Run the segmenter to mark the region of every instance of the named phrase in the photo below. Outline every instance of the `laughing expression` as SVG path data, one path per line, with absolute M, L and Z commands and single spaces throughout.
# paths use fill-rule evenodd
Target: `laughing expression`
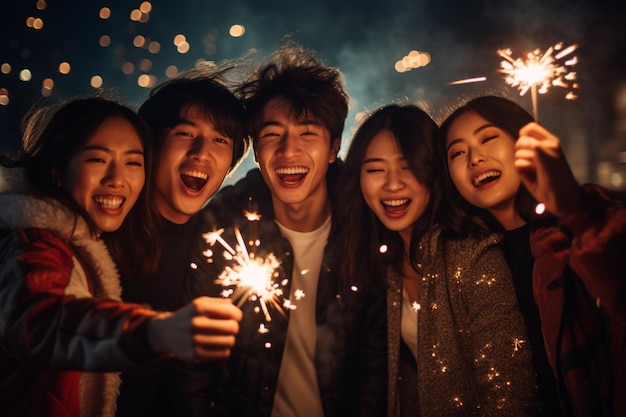
M 499 219 L 499 214 L 513 211 L 515 196 L 521 183 L 521 179 L 514 165 L 515 147 L 514 139 L 505 131 L 489 122 L 475 112 L 471 111 L 461 115 L 451 124 L 447 133 L 446 141 L 448 168 L 450 176 L 460 194 L 471 204 L 490 211 Z
M 104 121 L 95 133 L 78 153 L 70 159 L 63 183 L 65 188 L 79 205 L 84 208 L 93 222 L 98 234 L 117 230 L 136 201 L 145 182 L 145 170 L 143 146 L 134 128 L 125 118 L 112 118 Z
M 430 197 L 428 190 L 418 181 L 408 165 L 391 131 L 383 130 L 375 135 L 368 147 L 361 167 L 360 180 L 361 191 L 366 202 L 385 227 L 393 231 L 399 232 L 405 242 L 410 242 L 413 225 L 424 212 L 428 204 Z
M 233 140 L 218 130 L 209 116 L 198 107 L 193 105 L 181 111 L 180 121 L 175 127 L 165 129 L 163 146 L 158 155 L 154 183 L 155 190 L 153 194 L 155 204 L 160 214 L 170 221 L 179 224 L 187 222 L 191 216 L 198 212 L 210 197 L 218 190 L 229 170 L 233 154 Z
M 255 156 L 263 176 L 272 193 L 274 205 L 297 206 L 317 201 L 325 203 L 327 199 L 326 174 L 329 164 L 335 161 L 340 139 L 331 140 L 329 130 L 316 121 L 305 118 L 296 118 L 291 111 L 291 107 L 282 100 L 276 98 L 269 101 L 264 110 L 262 124 L 255 145 Z

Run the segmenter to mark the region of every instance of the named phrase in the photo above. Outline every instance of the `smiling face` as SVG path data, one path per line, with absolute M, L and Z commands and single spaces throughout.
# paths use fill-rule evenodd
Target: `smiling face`
M 365 201 L 386 228 L 399 233 L 407 244 L 410 240 L 413 225 L 425 211 L 431 196 L 426 188 L 421 184 L 410 169 L 391 131 L 387 130 L 382 130 L 374 136 L 368 147 L 361 167 L 360 180 L 361 190 Z
M 118 117 L 105 120 L 80 150 L 69 160 L 65 176 L 61 180 L 64 187 L 77 203 L 83 207 L 94 223 L 97 233 L 114 231 L 119 228 L 128 213 L 137 200 L 145 181 L 145 171 L 143 147 L 139 137 L 132 125 L 125 118 Z
M 447 159 L 450 176 L 460 194 L 472 205 L 485 209 L 492 213 L 500 223 L 506 224 L 515 213 L 514 205 L 515 197 L 521 183 L 521 179 L 514 165 L 515 144 L 513 138 L 505 131 L 486 120 L 474 111 L 470 111 L 461 115 L 451 123 L 446 138 Z
M 264 108 L 260 129 L 255 144 L 255 155 L 264 179 L 271 191 L 275 209 L 279 206 L 291 206 L 296 207 L 302 204 L 326 204 L 327 196 L 326 175 L 329 164 L 335 161 L 341 139 L 332 139 L 328 130 L 318 122 L 307 118 L 296 118 L 289 105 L 280 99 L 274 98 Z
M 187 222 L 191 216 L 198 212 L 210 197 L 218 190 L 230 168 L 233 154 L 233 140 L 217 130 L 212 120 L 198 107 L 193 105 L 181 111 L 179 123 L 173 127 L 164 129 L 164 141 L 156 160 L 154 187 L 154 202 L 160 214 L 172 222 L 180 224 Z

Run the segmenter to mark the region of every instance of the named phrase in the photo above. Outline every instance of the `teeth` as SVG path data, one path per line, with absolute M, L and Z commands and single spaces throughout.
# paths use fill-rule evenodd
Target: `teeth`
M 479 186 L 483 181 L 489 178 L 496 178 L 500 176 L 501 174 L 497 171 L 488 171 L 486 172 L 481 174 L 473 179 L 473 183 L 475 186 Z
M 112 210 L 120 208 L 124 200 L 124 198 L 120 197 L 105 197 L 97 196 L 99 197 L 94 197 L 94 201 L 105 208 L 106 209 L 110 209 Z
M 182 174 L 185 175 L 196 178 L 206 180 L 208 177 L 209 176 L 205 173 L 197 171 L 187 170 L 189 171 L 183 171 Z
M 409 202 L 409 200 L 407 199 L 397 199 L 395 200 L 386 200 L 382 201 L 383 204 L 388 206 L 392 206 L 394 207 L 403 205 Z
M 300 174 L 304 174 L 308 173 L 309 169 L 305 167 L 291 167 L 287 168 L 278 168 L 274 171 L 279 175 L 287 175 Z

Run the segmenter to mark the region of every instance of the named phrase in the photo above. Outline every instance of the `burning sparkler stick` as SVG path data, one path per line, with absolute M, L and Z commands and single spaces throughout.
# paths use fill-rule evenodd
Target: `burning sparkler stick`
M 234 227 L 236 243 L 234 249 L 222 236 L 224 229 L 220 229 L 205 233 L 202 236 L 209 245 L 213 246 L 218 242 L 224 249 L 223 258 L 234 263 L 225 268 L 216 280 L 224 289 L 221 294 L 225 297 L 232 297 L 236 305 L 240 307 L 245 301 L 258 302 L 255 312 L 262 312 L 266 321 L 270 322 L 272 318 L 270 311 L 271 307 L 285 317 L 285 310 L 293 310 L 297 307 L 284 297 L 283 288 L 287 285 L 287 280 L 277 281 L 279 275 L 276 270 L 281 265 L 277 258 L 271 253 L 265 257 L 257 257 L 254 251 L 249 251 L 244 238 L 239 228 Z M 245 211 L 245 216 L 249 221 L 254 222 L 260 220 L 261 216 L 254 212 Z M 255 247 L 260 245 L 258 238 L 254 235 L 250 240 L 250 246 Z M 304 296 L 301 290 L 294 290 L 297 299 Z M 209 258 L 214 255 L 213 251 L 207 250 L 203 254 Z M 258 332 L 266 332 L 267 328 L 262 324 Z M 255 226 L 252 231 L 256 234 Z
M 506 74 L 505 81 L 510 85 L 519 89 L 522 96 L 529 90 L 531 91 L 532 106 L 534 118 L 538 121 L 537 94 L 545 94 L 552 85 L 564 88 L 578 88 L 577 84 L 572 82 L 576 80 L 576 73 L 571 71 L 571 67 L 578 62 L 576 56 L 564 62 L 558 62 L 563 58 L 567 56 L 577 49 L 576 43 L 564 49 L 562 43 L 557 43 L 542 54 L 539 48 L 526 55 L 526 59 L 518 58 L 513 58 L 511 49 L 502 49 L 497 51 L 498 55 L 502 57 L 500 72 Z M 575 99 L 576 95 L 571 91 L 566 95 L 566 99 Z

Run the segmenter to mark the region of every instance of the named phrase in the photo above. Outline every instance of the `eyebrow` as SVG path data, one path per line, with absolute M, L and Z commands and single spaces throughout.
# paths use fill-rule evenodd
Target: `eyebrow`
M 361 165 L 364 165 L 368 163 L 380 162 L 384 162 L 386 161 L 385 158 L 379 157 L 369 157 L 371 158 L 364 159 Z M 394 158 L 394 161 L 397 161 L 406 162 L 406 159 L 403 155 L 398 158 Z
M 177 126 L 180 125 L 184 125 L 197 126 L 197 123 L 194 122 L 190 120 L 182 118 L 178 118 L 175 122 L 172 128 Z
M 486 124 L 480 126 L 471 133 L 474 135 L 476 135 L 482 131 L 488 128 L 493 127 L 499 127 L 494 124 L 490 123 L 486 123 Z M 463 138 L 459 138 L 452 141 L 447 145 L 446 150 L 447 151 L 454 145 L 458 143 L 462 142 L 465 140 Z
M 111 149 L 107 147 L 98 145 L 91 145 L 83 148 L 82 151 L 97 150 L 111 153 Z M 132 149 L 125 151 L 124 154 L 137 154 L 142 156 L 144 155 L 144 151 L 139 149 Z
M 318 121 L 314 119 L 306 119 L 302 120 L 299 120 L 296 122 L 298 126 L 302 126 L 313 125 L 323 127 L 323 124 Z M 260 127 L 261 129 L 268 126 L 276 126 L 280 127 L 284 124 L 274 120 L 269 120 L 264 122 L 263 122 Z
M 369 163 L 376 162 L 382 162 L 383 160 L 382 158 L 378 157 L 372 157 L 363 160 L 362 165 Z

